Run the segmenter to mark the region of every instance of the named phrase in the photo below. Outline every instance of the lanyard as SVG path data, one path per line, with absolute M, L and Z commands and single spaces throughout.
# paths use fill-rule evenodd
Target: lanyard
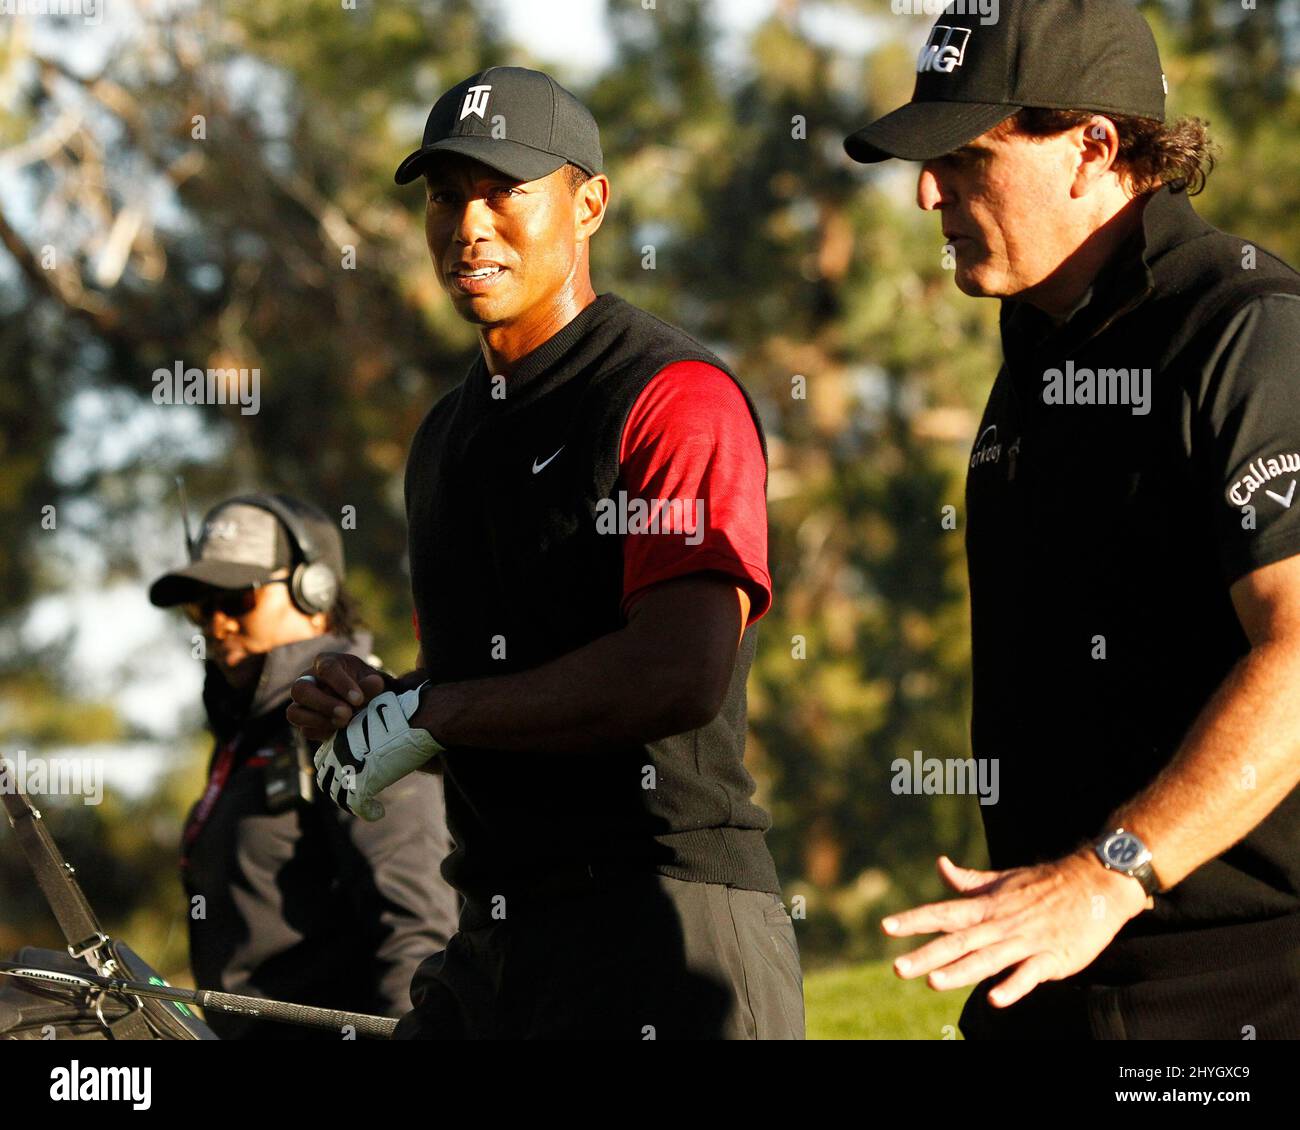
M 204 792 L 186 824 L 183 835 L 182 869 L 188 866 L 190 851 L 207 821 L 230 775 L 240 738 L 235 737 L 223 745 L 218 751 Z

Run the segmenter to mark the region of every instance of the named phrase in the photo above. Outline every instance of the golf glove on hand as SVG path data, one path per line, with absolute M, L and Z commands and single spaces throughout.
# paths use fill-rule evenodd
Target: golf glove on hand
M 399 695 L 391 691 L 380 693 L 342 729 L 337 731 L 318 748 L 314 758 L 318 785 L 339 807 L 368 821 L 379 820 L 384 814 L 384 806 L 376 797 L 388 786 L 418 768 L 444 749 L 426 729 L 409 726 L 409 720 L 417 711 L 423 690 L 431 684 L 427 681 L 419 687 Z

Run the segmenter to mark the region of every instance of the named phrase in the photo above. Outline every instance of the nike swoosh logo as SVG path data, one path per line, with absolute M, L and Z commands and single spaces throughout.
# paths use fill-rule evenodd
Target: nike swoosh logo
M 539 464 L 535 458 L 532 471 L 535 475 L 546 467 L 564 448 L 564 444 L 554 454 L 544 461 Z
M 1290 484 L 1290 488 L 1285 496 L 1281 496 L 1270 490 L 1264 492 L 1284 507 L 1289 509 L 1296 491 L 1297 481 L 1293 479 Z
M 388 729 L 384 713 L 388 707 L 387 704 L 378 704 L 376 710 L 380 723 L 386 730 Z

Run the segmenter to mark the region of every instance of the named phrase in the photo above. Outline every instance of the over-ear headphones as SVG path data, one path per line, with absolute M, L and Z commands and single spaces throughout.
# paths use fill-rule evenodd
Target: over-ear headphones
M 230 499 L 226 502 L 247 504 L 265 510 L 278 519 L 289 537 L 295 556 L 301 558 L 288 579 L 288 588 L 294 605 L 305 614 L 327 613 L 333 608 L 340 590 L 340 578 L 329 564 L 320 559 L 321 553 L 310 531 L 300 519 L 299 511 L 304 509 L 303 504 L 286 496 L 260 493 Z M 195 560 L 196 542 L 190 531 L 188 508 L 183 479 L 179 474 L 176 479 L 180 500 L 187 553 L 191 561 Z
M 289 595 L 296 608 L 309 616 L 332 609 L 338 596 L 339 580 L 333 569 L 323 562 L 311 533 L 299 519 L 294 509 L 303 506 L 282 494 L 243 494 L 226 502 L 242 502 L 244 506 L 254 506 L 277 518 L 289 537 L 295 557 L 302 558 L 289 576 Z M 185 546 L 193 561 L 195 541 L 190 535 L 190 515 L 185 504 L 185 485 L 177 475 L 177 485 L 181 493 L 181 513 L 185 522 Z
M 338 596 L 340 582 L 332 567 L 320 559 L 320 552 L 310 532 L 300 520 L 296 511 L 300 505 L 283 495 L 260 494 L 231 500 L 259 507 L 273 514 L 285 528 L 301 561 L 295 566 L 287 584 L 294 604 L 307 615 L 330 612 Z

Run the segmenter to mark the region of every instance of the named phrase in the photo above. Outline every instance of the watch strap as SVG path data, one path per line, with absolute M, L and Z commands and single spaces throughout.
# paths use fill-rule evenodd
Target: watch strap
M 1139 882 L 1146 894 L 1153 896 L 1160 892 L 1160 885 L 1153 868 L 1151 861 L 1147 860 L 1127 874 Z

